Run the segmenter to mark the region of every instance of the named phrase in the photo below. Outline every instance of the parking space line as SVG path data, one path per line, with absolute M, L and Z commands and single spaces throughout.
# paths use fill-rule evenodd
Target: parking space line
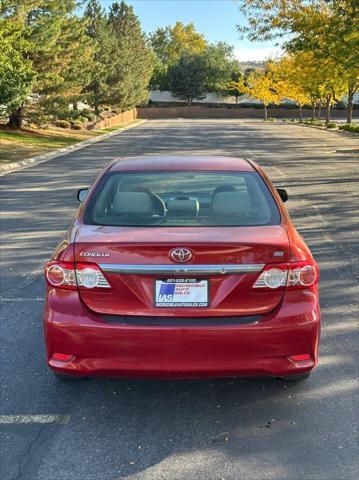
M 38 414 L 33 415 L 29 414 L 30 415 L 0 415 L 0 424 L 65 424 L 69 423 L 70 419 L 70 415 L 56 414 Z
M 5 302 L 9 303 L 14 302 L 40 302 L 44 301 L 44 298 L 42 297 L 21 297 L 15 298 L 5 297 L 1 298 L 0 296 L 0 302 L 6 303 Z

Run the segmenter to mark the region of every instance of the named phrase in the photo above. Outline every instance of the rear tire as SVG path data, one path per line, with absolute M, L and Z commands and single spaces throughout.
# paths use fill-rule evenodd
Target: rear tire
M 308 378 L 309 377 L 311 372 L 308 372 L 308 373 L 296 375 L 287 376 L 279 377 L 280 380 L 285 381 L 295 382 L 302 381 Z

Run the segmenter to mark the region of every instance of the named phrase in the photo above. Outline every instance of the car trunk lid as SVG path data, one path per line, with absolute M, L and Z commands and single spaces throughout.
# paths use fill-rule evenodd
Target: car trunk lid
M 281 226 L 241 227 L 115 227 L 86 225 L 78 228 L 75 243 L 75 261 L 98 263 L 112 288 L 102 291 L 80 290 L 82 301 L 92 310 L 102 315 L 186 316 L 235 316 L 264 314 L 275 308 L 282 299 L 283 291 L 260 292 L 252 286 L 266 263 L 280 263 L 288 260 L 288 239 L 286 229 Z M 166 306 L 159 308 L 155 306 L 156 280 L 168 281 L 174 279 L 187 281 L 191 280 L 204 281 L 208 287 L 208 306 Z M 187 263 L 176 263 L 169 254 L 174 248 L 183 248 L 191 250 L 192 257 Z

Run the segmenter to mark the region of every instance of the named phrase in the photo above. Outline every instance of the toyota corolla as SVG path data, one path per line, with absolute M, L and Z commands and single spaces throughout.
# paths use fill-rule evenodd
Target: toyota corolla
M 318 298 L 318 267 L 303 239 L 295 229 L 283 204 L 287 197 L 286 190 L 275 188 L 262 169 L 252 161 L 237 158 L 196 156 L 168 157 L 149 156 L 116 160 L 103 170 L 91 186 L 77 192 L 81 205 L 64 240 L 58 245 L 46 267 L 47 294 L 44 315 L 44 326 L 48 364 L 57 375 L 77 378 L 83 376 L 106 376 L 152 378 L 189 378 L 255 376 L 269 376 L 297 379 L 306 378 L 317 363 L 320 328 L 320 314 Z

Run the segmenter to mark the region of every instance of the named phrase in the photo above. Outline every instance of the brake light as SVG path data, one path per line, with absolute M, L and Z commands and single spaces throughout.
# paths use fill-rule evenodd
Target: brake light
M 78 287 L 85 290 L 92 289 L 96 289 L 111 288 L 98 265 L 89 263 L 76 264 L 76 269 L 74 263 L 70 262 L 52 261 L 46 265 L 46 279 L 49 285 L 53 287 L 64 289 L 76 290 Z
M 45 273 L 47 282 L 51 286 L 59 288 L 66 289 L 76 290 L 76 280 L 75 275 L 74 264 L 70 262 L 64 262 L 50 261 L 46 266 L 46 271 Z
M 319 271 L 317 266 L 313 260 L 308 262 L 300 262 L 280 264 L 267 265 L 257 279 L 252 288 L 269 289 L 287 288 L 294 289 L 301 289 L 311 287 L 319 282 Z

